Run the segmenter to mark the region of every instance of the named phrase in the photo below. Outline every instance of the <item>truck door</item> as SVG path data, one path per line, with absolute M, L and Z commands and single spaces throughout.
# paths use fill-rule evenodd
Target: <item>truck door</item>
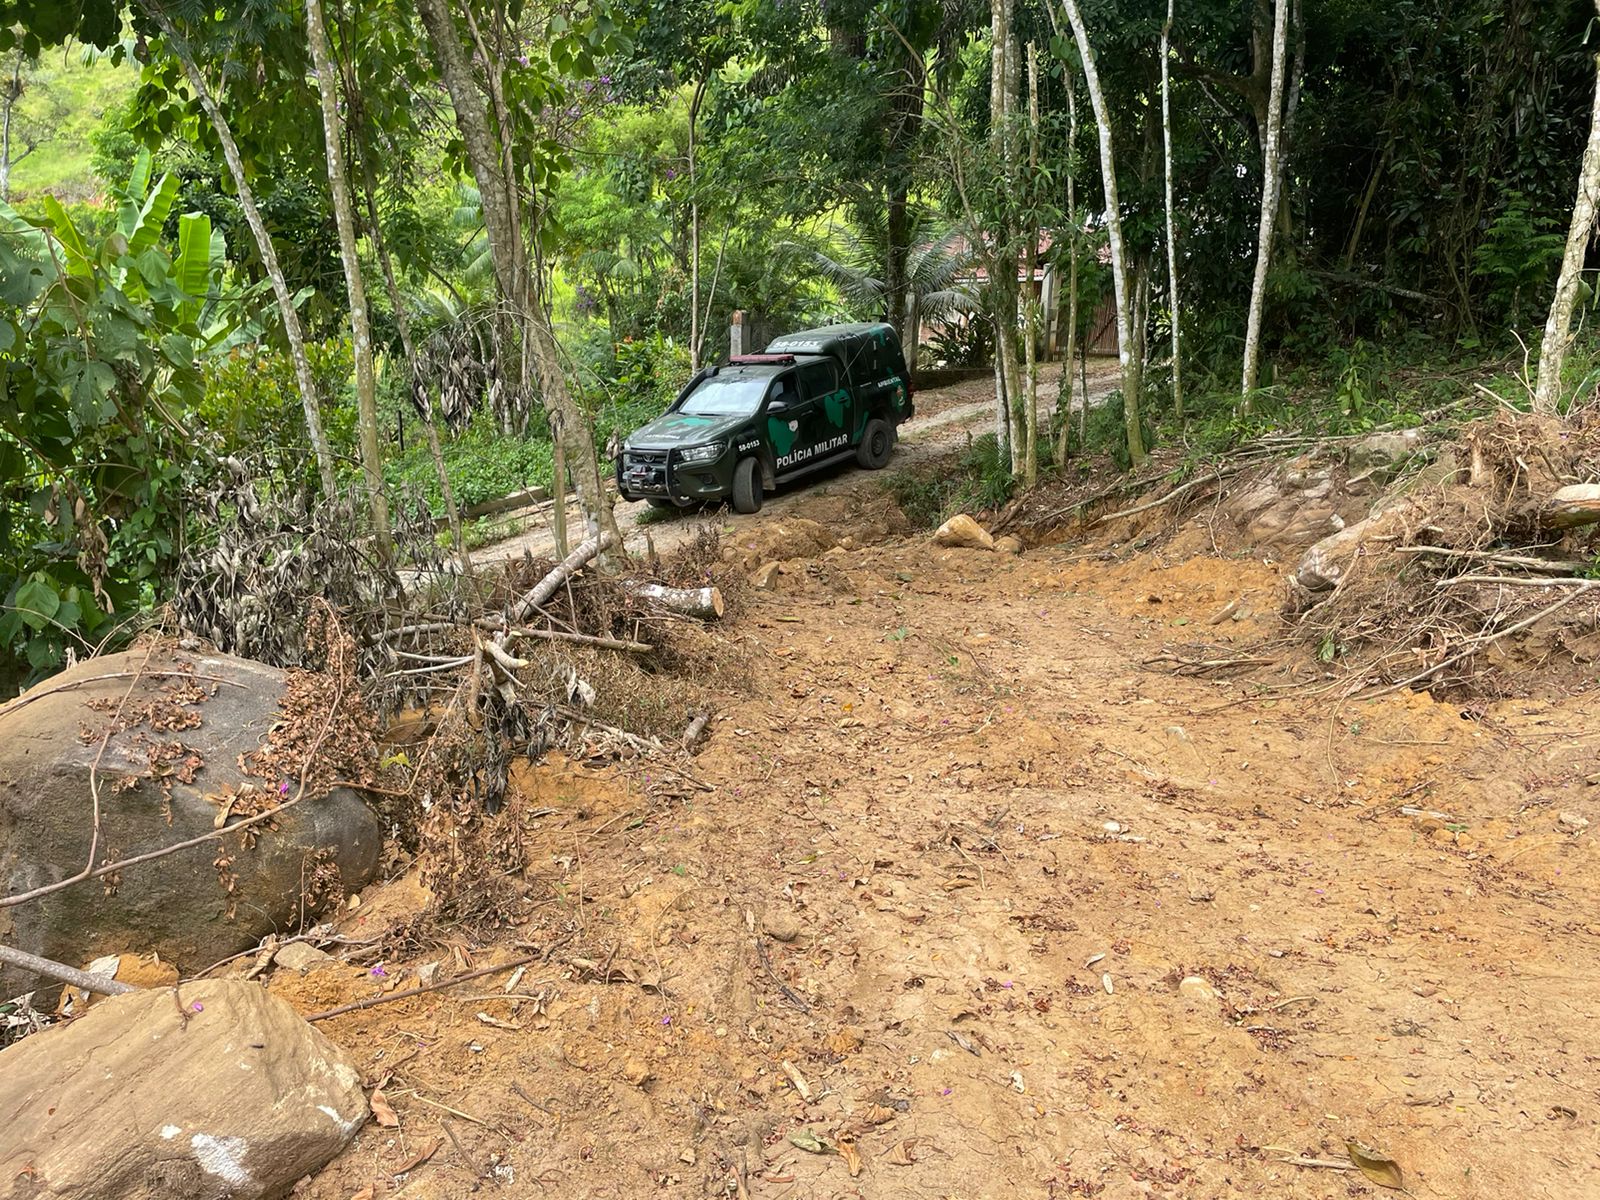
M 829 358 L 803 365 L 799 370 L 800 388 L 807 415 L 801 429 L 807 430 L 813 458 L 817 459 L 834 456 L 849 448 L 853 441 L 852 392 L 841 384 L 835 362 Z

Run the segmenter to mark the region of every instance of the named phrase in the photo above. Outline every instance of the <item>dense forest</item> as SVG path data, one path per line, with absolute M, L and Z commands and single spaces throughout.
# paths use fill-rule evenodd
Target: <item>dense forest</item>
M 0 645 L 11 687 L 133 633 L 175 594 L 187 563 L 221 553 L 242 509 L 339 517 L 381 575 L 425 536 L 462 557 L 485 532 L 460 513 L 528 486 L 573 487 L 593 528 L 608 528 L 614 439 L 661 410 L 696 366 L 726 354 L 733 311 L 770 333 L 835 319 L 888 319 L 913 351 L 914 368 L 990 367 L 998 400 L 981 467 L 1001 494 L 1052 472 L 1133 466 L 1158 444 L 1213 448 L 1275 426 L 1354 431 L 1433 406 L 1473 371 L 1507 404 L 1561 411 L 1590 393 L 1592 356 L 1574 336 L 1593 295 L 1584 266 L 1593 212 L 1594 135 L 1596 11 L 1578 0 L 1185 0 L 991 0 L 737 0 L 706 6 L 647 0 L 227 0 L 0 0 L 0 193 Z M 1122 376 L 1110 404 L 1042 417 L 1040 382 L 1074 359 L 1101 314 L 1111 313 Z

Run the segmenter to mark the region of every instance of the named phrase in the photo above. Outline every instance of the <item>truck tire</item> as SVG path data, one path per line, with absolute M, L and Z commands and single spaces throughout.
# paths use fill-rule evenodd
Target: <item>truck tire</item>
M 857 461 L 861 467 L 871 470 L 880 470 L 888 464 L 895 439 L 893 427 L 885 420 L 874 418 L 867 423 L 857 450 Z
M 733 476 L 732 503 L 736 512 L 743 514 L 753 514 L 761 509 L 764 497 L 760 464 L 755 457 L 747 457 L 738 463 Z

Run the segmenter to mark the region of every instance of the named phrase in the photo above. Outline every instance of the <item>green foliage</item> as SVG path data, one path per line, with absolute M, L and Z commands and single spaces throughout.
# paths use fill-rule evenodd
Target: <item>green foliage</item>
M 203 392 L 200 364 L 231 331 L 233 307 L 210 303 L 222 282 L 223 261 L 202 217 L 188 219 L 183 246 L 171 253 L 159 237 L 176 191 L 170 175 L 150 185 L 147 159 L 137 163 L 131 185 L 121 191 L 115 232 L 94 242 L 53 197 L 43 198 L 43 215 L 31 220 L 0 204 L 0 488 L 0 594 L 0 654 L 38 674 L 57 663 L 68 645 L 99 639 L 153 598 L 174 562 L 183 529 L 184 487 L 206 470 L 205 444 L 190 427 Z
M 442 452 L 456 501 L 463 511 L 530 487 L 550 487 L 553 467 L 552 447 L 546 439 L 509 436 L 501 433 L 486 413 L 472 422 L 460 435 L 443 441 Z M 409 441 L 404 453 L 391 456 L 385 463 L 385 483 L 392 493 L 406 488 L 415 489 L 425 500 L 436 518 L 445 515 L 436 470 L 424 437 L 419 436 Z
M 1498 215 L 1490 222 L 1473 255 L 1472 275 L 1486 283 L 1486 302 L 1495 315 L 1495 323 L 1514 329 L 1522 328 L 1530 317 L 1541 322 L 1548 303 L 1549 290 L 1565 249 L 1565 239 L 1556 222 L 1535 212 L 1525 194 L 1510 190 Z
M 1013 484 L 1008 462 L 1002 460 L 995 434 L 989 433 L 972 440 L 947 469 L 932 473 L 913 470 L 898 472 L 889 479 L 889 487 L 897 503 L 914 526 L 932 528 L 956 513 L 997 508 L 1009 498 Z
M 248 461 L 254 473 L 265 480 L 293 487 L 310 486 L 316 477 L 316 463 L 306 451 L 305 417 L 291 359 L 287 352 L 257 343 L 214 356 L 204 365 L 204 389 L 198 413 L 200 423 L 215 440 L 217 452 Z M 339 403 L 351 377 L 353 361 L 348 338 L 306 344 L 319 396 L 325 398 L 321 410 L 329 445 L 351 457 L 355 452 L 354 402 Z

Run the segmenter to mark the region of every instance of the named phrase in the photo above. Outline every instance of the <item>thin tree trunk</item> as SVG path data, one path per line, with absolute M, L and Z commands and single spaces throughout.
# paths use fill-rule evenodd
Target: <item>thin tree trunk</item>
M 5 87 L 3 102 L 3 114 L 0 118 L 0 202 L 9 202 L 9 183 L 12 166 L 11 148 L 13 111 L 22 94 L 21 72 L 24 61 L 24 51 L 19 47 L 16 51 L 16 57 L 11 79 Z
M 1168 270 L 1168 294 L 1172 349 L 1172 391 L 1174 416 L 1181 422 L 1184 416 L 1181 377 L 1181 341 L 1180 304 L 1175 235 L 1173 166 L 1171 123 L 1169 58 L 1171 30 L 1174 22 L 1174 0 L 1168 0 L 1166 19 L 1162 29 L 1160 53 L 1161 63 L 1162 124 L 1165 173 L 1165 198 L 1166 250 Z
M 552 513 L 552 534 L 557 556 L 563 559 L 568 551 L 567 510 L 567 499 L 568 483 L 563 438 L 553 438 L 552 485 L 553 502 Z
M 386 241 L 383 235 L 376 199 L 376 185 L 372 164 L 373 152 L 369 128 L 364 121 L 360 123 L 358 141 L 370 235 L 382 272 L 409 371 L 423 407 L 422 420 L 456 554 L 464 575 L 473 574 L 471 559 L 466 547 L 460 514 L 443 456 L 437 425 L 438 411 L 428 381 L 424 375 Z M 349 89 L 356 87 L 355 66 L 351 61 Z
M 691 319 L 690 342 L 691 371 L 698 371 L 700 364 L 702 333 L 700 325 L 699 300 L 700 220 L 697 187 L 697 121 L 708 80 L 703 76 L 696 84 L 691 100 L 688 117 L 688 170 L 690 193 L 690 239 Z
M 1041 310 L 1040 299 L 1034 292 L 1034 279 L 1037 269 L 1039 233 L 1036 221 L 1029 227 L 1027 247 L 1027 274 L 1024 333 L 1024 405 L 1025 437 L 1022 474 L 1025 486 L 1032 487 L 1038 481 L 1038 410 L 1037 334 Z M 1037 48 L 1031 40 L 1027 46 L 1028 96 L 1029 125 L 1028 130 L 1029 184 L 1037 177 L 1039 150 L 1039 104 Z
M 533 360 L 554 437 L 562 438 L 567 462 L 583 511 L 602 533 L 616 534 L 615 518 L 602 479 L 591 434 L 570 394 L 547 313 L 537 296 L 529 296 L 521 282 L 528 277 L 527 248 L 517 236 L 513 210 L 517 199 L 512 181 L 505 176 L 482 98 L 456 30 L 447 0 L 418 0 L 418 13 L 433 46 L 480 195 L 497 283 L 504 302 L 515 307 L 522 322 L 524 343 Z
M 1570 343 L 1572 317 L 1584 262 L 1595 224 L 1597 203 L 1600 199 L 1600 56 L 1597 56 L 1597 83 L 1588 140 L 1582 162 L 1578 187 L 1565 251 L 1541 346 L 1533 403 L 1536 413 L 1555 414 L 1561 395 L 1561 375 L 1564 358 Z
M 364 481 L 374 533 L 382 560 L 387 564 L 393 551 L 384 486 L 378 426 L 373 350 L 363 275 L 359 259 L 353 200 L 344 157 L 336 81 L 323 20 L 322 0 L 306 0 L 307 35 L 316 76 L 325 142 L 325 157 L 349 301 L 358 415 L 358 431 Z
M 1011 404 L 1015 401 L 1010 364 L 1014 359 L 1015 313 L 1014 302 L 1010 306 L 1010 320 L 1007 319 L 1008 301 L 1015 289 L 1015 261 L 1006 232 L 1003 228 L 998 234 L 990 280 L 990 304 L 995 335 L 995 367 L 997 375 L 997 402 L 996 423 L 999 459 L 1015 472 L 1017 449 L 1012 434 Z M 1006 123 L 1008 116 L 1007 58 L 1011 12 L 1009 0 L 991 0 L 991 56 L 990 137 L 992 149 L 1004 172 L 1006 161 Z M 1009 260 L 1010 278 L 1003 277 Z
M 200 72 L 187 45 L 164 12 L 148 0 L 136 0 L 151 15 L 177 57 L 189 83 L 213 127 L 235 187 L 237 200 L 254 237 L 263 267 L 270 280 L 291 355 L 310 442 L 313 449 L 324 494 L 331 498 L 338 490 L 333 460 L 321 423 L 316 385 L 305 347 L 303 330 L 273 243 L 256 204 L 232 130 Z
M 1248 312 L 1241 383 L 1240 409 L 1245 413 L 1251 410 L 1258 379 L 1261 328 L 1268 271 L 1276 223 L 1281 178 L 1279 164 L 1286 55 L 1288 0 L 1274 0 L 1274 26 L 1267 131 L 1263 157 L 1262 195 L 1258 233 L 1257 256 Z
M 1057 407 L 1062 412 L 1057 459 L 1058 467 L 1064 467 L 1067 454 L 1074 388 L 1074 356 L 1077 345 L 1079 294 L 1078 272 L 1082 225 L 1078 208 L 1075 183 L 1078 124 L 1075 81 L 1068 64 L 1064 70 L 1064 85 L 1066 90 L 1069 118 L 1066 174 L 1068 223 L 1070 231 L 1068 247 L 1068 328 L 1062 384 L 1058 390 Z M 1086 450 L 1083 436 L 1087 405 L 1086 395 L 1080 417 L 1079 453 Z M 1053 8 L 1048 8 L 1054 29 L 1060 37 L 1059 23 Z
M 1077 0 L 1062 0 L 1082 58 L 1086 82 L 1096 120 L 1113 279 L 1124 405 L 1127 450 L 1133 466 L 1141 466 L 1146 457 L 1139 408 L 1142 379 L 1141 364 L 1134 345 L 1131 315 L 1133 299 L 1129 286 L 1127 261 L 1118 194 L 1110 112 L 1099 79 L 1088 35 Z

